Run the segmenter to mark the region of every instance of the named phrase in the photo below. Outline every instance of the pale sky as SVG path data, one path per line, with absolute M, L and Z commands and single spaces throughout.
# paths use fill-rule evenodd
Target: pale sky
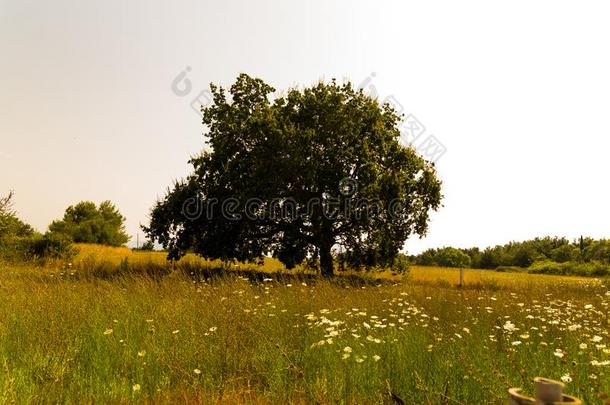
M 448 149 L 436 164 L 444 186 L 444 207 L 433 215 L 427 238 L 406 243 L 409 253 L 440 246 L 485 246 L 546 235 L 610 237 L 609 193 L 610 97 L 610 2 L 508 2 L 306 1 L 158 1 L 0 0 L 0 195 L 14 189 L 19 217 L 42 231 L 70 205 L 82 200 L 112 200 L 127 218 L 127 229 L 134 239 L 156 199 L 173 180 L 189 174 L 188 157 L 204 147 L 203 126 L 190 104 L 211 81 L 228 87 L 241 71 L 259 77 L 280 90 L 335 77 L 361 83 L 374 72 L 371 84 L 381 98 L 392 96 Z M 191 93 L 180 97 L 172 92 L 172 81 L 188 66 Z

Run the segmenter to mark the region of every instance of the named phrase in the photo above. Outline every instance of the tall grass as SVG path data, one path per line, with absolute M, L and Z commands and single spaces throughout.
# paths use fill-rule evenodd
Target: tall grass
M 608 312 L 610 293 L 600 280 L 520 274 L 466 271 L 466 288 L 456 288 L 457 270 L 413 267 L 409 280 L 371 279 L 361 283 L 349 278 L 336 281 L 319 280 L 301 272 L 293 277 L 268 272 L 259 278 L 232 269 L 226 277 L 194 277 L 189 270 L 213 268 L 218 264 L 189 259 L 161 277 L 130 271 L 120 271 L 123 262 L 132 269 L 158 267 L 166 270 L 163 254 L 101 249 L 97 252 L 82 250 L 72 266 L 60 265 L 56 268 L 2 267 L 0 275 L 0 402 L 50 402 L 73 403 L 101 402 L 208 403 L 377 403 L 389 400 L 388 389 L 408 403 L 453 404 L 505 403 L 508 386 L 521 386 L 531 390 L 531 379 L 537 375 L 569 381 L 566 390 L 589 403 L 599 402 L 599 394 L 610 392 L 610 354 Z M 111 277 L 78 274 L 105 261 Z

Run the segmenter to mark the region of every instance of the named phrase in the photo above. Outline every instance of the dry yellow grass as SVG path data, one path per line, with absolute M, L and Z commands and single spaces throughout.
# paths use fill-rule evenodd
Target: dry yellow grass
M 593 279 L 589 278 L 569 276 L 539 275 L 535 274 L 508 272 L 498 272 L 490 270 L 470 269 L 465 269 L 465 285 L 493 285 L 516 288 L 531 285 L 545 285 L 549 283 L 572 285 L 578 285 L 582 283 L 591 283 Z M 455 268 L 448 268 L 429 266 L 412 266 L 410 270 L 411 277 L 414 281 L 421 282 L 446 282 L 452 285 L 457 285 L 459 282 L 459 269 Z
M 163 264 L 167 263 L 167 253 L 158 251 L 138 251 L 130 249 L 126 247 L 111 247 L 89 244 L 75 244 L 79 252 L 74 260 L 75 264 L 88 260 L 101 261 L 107 261 L 118 266 L 125 258 L 130 263 L 134 264 L 141 263 L 150 263 Z M 277 260 L 272 258 L 265 258 L 263 265 L 256 265 L 249 263 L 235 263 L 233 267 L 241 269 L 246 269 L 254 267 L 259 271 L 268 272 L 274 272 L 284 270 L 284 266 Z M 220 267 L 222 263 L 217 260 L 206 260 L 194 254 L 188 254 L 180 260 L 180 263 L 188 263 L 196 265 L 216 267 Z
M 529 285 L 543 285 L 549 283 L 558 283 L 568 285 L 577 285 L 581 283 L 590 283 L 592 279 L 588 278 L 569 276 L 537 275 L 524 273 L 503 272 L 475 269 L 465 269 L 465 285 L 477 286 L 482 285 L 503 287 L 521 287 Z M 135 251 L 125 247 L 110 247 L 88 244 L 76 244 L 79 252 L 74 260 L 75 264 L 88 260 L 98 261 L 107 261 L 117 266 L 125 259 L 132 264 L 153 262 L 161 265 L 166 263 L 166 253 L 158 251 L 153 252 Z M 451 285 L 457 285 L 459 281 L 459 269 L 430 266 L 419 266 L 415 265 L 410 267 L 410 280 L 417 283 L 447 283 Z M 253 270 L 270 273 L 278 272 L 315 274 L 312 271 L 299 267 L 291 271 L 286 270 L 282 263 L 273 258 L 266 258 L 261 266 L 250 263 L 235 263 L 232 267 L 236 269 L 247 270 Z M 220 267 L 222 262 L 205 260 L 194 254 L 187 254 L 181 261 L 181 263 L 213 267 Z M 375 271 L 368 275 L 375 278 L 397 281 L 403 280 L 403 276 L 387 271 Z M 347 271 L 342 274 L 350 275 L 362 275 L 362 272 Z

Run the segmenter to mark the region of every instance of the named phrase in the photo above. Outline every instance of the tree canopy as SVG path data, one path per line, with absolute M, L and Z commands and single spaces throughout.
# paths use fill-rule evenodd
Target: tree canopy
M 228 91 L 212 84 L 213 104 L 202 109 L 208 147 L 202 154 L 190 160 L 194 170 L 186 179 L 177 182 L 151 210 L 150 225 L 143 228 L 150 238 L 157 240 L 168 250 L 170 259 L 176 259 L 191 250 L 207 258 L 253 260 L 272 255 L 291 268 L 307 259 L 318 261 L 323 275 L 333 275 L 333 252 L 340 250 L 353 266 L 387 264 L 392 262 L 408 237 L 413 234 L 425 235 L 430 211 L 438 209 L 441 199 L 441 186 L 433 164 L 426 161 L 411 148 L 400 144 L 398 126 L 402 117 L 388 104 L 382 105 L 350 84 L 320 83 L 304 89 L 291 89 L 283 96 L 272 97 L 275 89 L 258 79 L 241 74 Z
M 62 220 L 58 220 L 51 223 L 49 227 L 49 232 L 53 234 L 65 235 L 75 242 L 80 243 L 94 243 L 115 246 L 120 246 L 126 244 L 130 237 L 126 234 L 124 224 L 125 219 L 115 206 L 109 201 L 100 202 L 99 208 L 94 202 L 84 201 L 73 206 L 69 206 L 66 210 Z

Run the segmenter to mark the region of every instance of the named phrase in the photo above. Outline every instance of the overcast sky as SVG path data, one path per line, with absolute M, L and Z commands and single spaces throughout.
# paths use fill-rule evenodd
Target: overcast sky
M 607 2 L 506 2 L 306 1 L 122 1 L 57 1 L 0 0 L 0 195 L 14 189 L 19 216 L 42 231 L 70 205 L 82 200 L 113 200 L 127 219 L 127 230 L 134 238 L 155 200 L 173 180 L 189 174 L 188 158 L 204 146 L 201 121 L 191 104 L 211 81 L 228 87 L 240 71 L 259 77 L 278 89 L 311 84 L 321 79 L 348 78 L 384 99 L 390 96 L 426 127 L 425 137 L 432 135 L 447 149 L 436 164 L 444 186 L 444 207 L 433 215 L 427 238 L 406 243 L 409 253 L 440 246 L 485 246 L 544 235 L 610 237 L 608 147 L 610 143 L 610 9 Z M 171 89 L 173 80 L 189 66 L 190 93 L 181 80 L 181 96 Z

